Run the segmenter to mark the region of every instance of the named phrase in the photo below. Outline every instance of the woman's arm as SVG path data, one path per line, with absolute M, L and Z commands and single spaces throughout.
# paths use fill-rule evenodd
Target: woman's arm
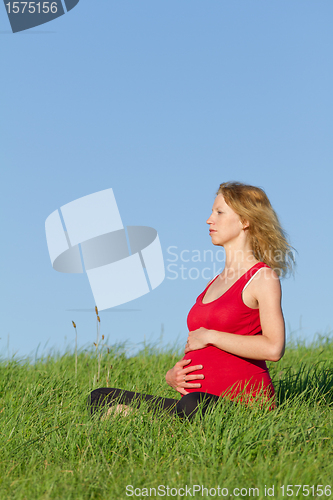
M 258 301 L 259 307 L 260 321 L 262 329 L 262 335 L 246 336 L 212 330 L 208 330 L 204 328 L 189 332 L 185 353 L 212 345 L 227 352 L 246 358 L 259 360 L 278 361 L 283 356 L 285 347 L 285 327 L 283 315 L 281 308 L 281 286 L 277 274 L 271 269 L 266 269 L 265 273 L 258 273 L 258 278 L 251 281 L 251 292 L 254 298 Z

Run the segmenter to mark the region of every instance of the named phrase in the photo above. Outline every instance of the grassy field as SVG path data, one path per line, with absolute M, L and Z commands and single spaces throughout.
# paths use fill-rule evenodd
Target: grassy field
M 0 424 L 1 440 L 0 499 L 53 499 L 210 498 L 333 498 L 329 486 L 333 486 L 333 339 L 322 338 L 311 346 L 289 345 L 282 360 L 269 366 L 277 392 L 278 406 L 274 411 L 223 402 L 202 420 L 197 418 L 191 423 L 163 413 L 153 417 L 144 406 L 127 416 L 113 415 L 106 419 L 91 417 L 86 408 L 87 396 L 93 388 L 104 386 L 116 387 L 174 398 L 176 394 L 164 381 L 165 372 L 180 358 L 180 353 L 147 346 L 133 357 L 126 356 L 124 346 L 79 352 L 77 358 L 72 352 L 61 356 L 51 355 L 33 363 L 29 360 L 5 360 L 0 363 Z

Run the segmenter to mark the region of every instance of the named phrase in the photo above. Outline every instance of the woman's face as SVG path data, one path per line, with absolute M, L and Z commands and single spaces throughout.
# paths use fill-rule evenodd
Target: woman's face
M 222 194 L 218 194 L 215 199 L 212 210 L 212 215 L 208 218 L 207 223 L 210 227 L 210 236 L 214 245 L 224 246 L 228 243 L 237 242 L 242 234 L 243 237 L 243 224 L 240 219 L 239 215 L 234 212 L 230 206 L 226 203 Z

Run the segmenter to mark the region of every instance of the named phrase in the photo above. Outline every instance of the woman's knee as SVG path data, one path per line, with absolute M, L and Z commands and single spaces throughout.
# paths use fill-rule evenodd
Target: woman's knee
M 88 398 L 88 404 L 90 407 L 92 415 L 97 409 L 105 406 L 109 406 L 113 402 L 121 397 L 122 391 L 118 389 L 112 388 L 100 388 L 92 391 Z
M 207 409 L 210 402 L 218 400 L 218 397 L 210 394 L 199 392 L 193 392 L 183 396 L 181 400 L 177 403 L 176 410 L 178 416 L 183 417 L 185 416 L 191 420 L 195 415 L 200 408 L 203 415 Z

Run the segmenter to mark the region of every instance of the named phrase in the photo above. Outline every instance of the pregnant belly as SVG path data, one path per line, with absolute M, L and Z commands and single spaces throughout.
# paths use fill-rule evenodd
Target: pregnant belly
M 201 364 L 204 368 L 190 373 L 193 374 L 204 374 L 205 379 L 199 379 L 190 381 L 194 383 L 201 383 L 201 388 L 185 389 L 189 392 L 205 392 L 219 396 L 228 394 L 233 397 L 245 388 L 246 392 L 255 393 L 263 384 L 264 388 L 269 386 L 271 391 L 274 391 L 266 365 L 264 361 L 251 360 L 228 353 L 213 346 L 209 346 L 199 350 L 188 352 L 183 359 L 192 359 L 188 366 Z

